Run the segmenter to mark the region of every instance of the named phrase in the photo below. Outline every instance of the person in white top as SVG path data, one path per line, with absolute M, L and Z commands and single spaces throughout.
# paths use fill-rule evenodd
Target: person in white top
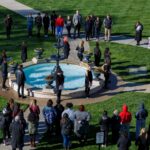
M 138 21 L 135 26 L 135 39 L 137 43 L 136 45 L 140 45 L 140 41 L 142 40 L 142 37 L 143 25 Z
M 66 108 L 62 113 L 62 117 L 65 113 L 68 114 L 70 120 L 74 122 L 74 117 L 75 119 L 74 114 L 74 110 L 71 108 L 73 108 L 73 104 L 72 103 L 68 103 L 66 104 Z

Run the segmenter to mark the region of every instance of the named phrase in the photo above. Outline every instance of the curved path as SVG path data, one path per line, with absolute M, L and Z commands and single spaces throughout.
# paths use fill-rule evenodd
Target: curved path
M 63 98 L 62 104 L 64 104 L 65 106 L 66 103 L 71 101 L 74 105 L 77 105 L 90 103 L 94 103 L 106 100 L 119 93 L 125 91 L 133 91 L 146 92 L 150 92 L 150 86 L 149 84 L 145 85 L 137 84 L 126 82 L 125 82 L 119 77 L 115 74 L 113 73 L 111 76 L 111 82 L 109 86 L 109 90 L 105 91 L 106 90 L 101 90 L 100 92 L 95 95 L 92 95 L 91 98 L 87 99 L 83 98 L 75 99 L 67 99 Z M 35 10 L 18 2 L 14 0 L 0 0 L 0 5 L 17 13 L 25 17 L 30 13 L 35 14 L 37 14 L 38 10 Z M 85 40 L 84 38 L 82 39 L 70 40 L 71 50 L 70 56 L 69 57 L 68 62 L 72 63 L 79 64 L 79 62 L 77 57 L 76 46 L 82 41 L 80 40 Z M 123 44 L 135 45 L 135 42 L 133 38 L 128 37 L 121 35 L 117 36 L 112 36 L 112 42 Z M 9 99 L 10 97 L 18 100 L 16 92 L 15 92 L 11 89 L 5 92 L 4 92 L 0 90 L 0 95 L 5 97 Z M 37 142 L 39 139 L 45 131 L 46 130 L 43 118 L 41 115 L 40 120 L 40 124 L 38 129 L 39 133 L 37 137 Z M 29 145 L 29 137 L 28 133 L 26 133 L 25 140 L 25 145 L 24 150 L 28 150 L 31 149 Z M 41 111 L 46 102 L 46 100 L 42 99 L 38 99 L 38 103 L 40 107 Z M 18 101 L 29 104 L 30 100 L 34 98 L 30 97 L 29 97 L 24 100 L 20 99 Z M 11 147 L 9 146 L 3 146 L 1 143 L 0 148 L 2 150 L 11 150 Z M 144 39 L 141 44 L 140 46 L 146 48 L 147 48 L 147 42 L 149 42 L 145 39 Z M 88 50 L 90 49 L 88 42 L 85 42 L 85 49 Z M 28 111 L 28 109 L 25 113 L 25 118 L 27 117 Z

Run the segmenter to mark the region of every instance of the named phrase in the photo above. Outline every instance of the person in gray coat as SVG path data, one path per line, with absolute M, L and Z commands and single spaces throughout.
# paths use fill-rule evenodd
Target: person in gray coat
M 80 105 L 79 108 L 79 110 L 75 111 L 74 116 L 75 116 L 74 127 L 74 131 L 79 140 L 79 141 L 81 145 L 85 143 L 87 140 L 87 136 L 89 132 L 89 123 L 91 116 L 89 112 L 85 111 L 85 109 L 84 105 Z
M 24 72 L 22 68 L 24 67 L 21 65 L 20 64 L 16 73 L 16 79 L 18 87 L 18 97 L 20 97 L 25 98 L 24 93 L 24 88 L 25 80 L 26 80 Z M 20 87 L 21 89 L 21 95 L 20 92 Z
M 12 123 L 11 122 L 10 129 L 12 137 L 11 143 L 12 149 L 12 150 L 16 150 L 18 147 L 19 150 L 23 150 L 24 143 L 24 139 L 22 138 L 24 138 L 24 134 L 25 132 L 23 126 L 20 121 L 20 117 L 18 116 L 17 115 Z
M 80 16 L 78 9 L 75 14 L 73 16 L 73 20 L 72 20 L 74 27 L 74 40 L 76 37 L 76 31 L 78 31 L 78 37 L 80 37 L 80 32 L 82 20 L 81 14 Z

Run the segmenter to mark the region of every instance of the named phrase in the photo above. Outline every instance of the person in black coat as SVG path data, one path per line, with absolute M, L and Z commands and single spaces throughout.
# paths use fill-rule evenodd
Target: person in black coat
M 130 144 L 131 146 L 131 141 L 129 140 L 128 135 L 126 132 L 122 132 L 124 133 L 121 133 L 119 140 L 118 138 L 117 144 L 118 150 L 129 150 Z
M 23 40 L 21 47 L 21 59 L 23 63 L 26 62 L 27 58 L 27 46 L 25 42 Z
M 7 62 L 5 58 L 3 58 L 3 61 L 1 66 L 2 76 L 2 90 L 6 91 L 5 90 L 7 89 L 6 82 L 8 73 L 8 69 Z
M 57 70 L 56 79 L 56 86 L 57 98 L 57 102 L 60 102 L 61 100 L 61 93 L 63 89 L 64 85 L 64 78 L 63 71 L 61 70 Z
M 20 64 L 16 73 L 16 77 L 18 88 L 18 97 L 20 97 L 25 98 L 24 93 L 24 89 L 25 79 L 26 81 L 25 75 L 23 70 L 23 66 L 21 65 Z M 20 92 L 20 87 L 21 89 L 21 95 Z
M 94 62 L 95 66 L 99 67 L 98 66 L 100 65 L 101 53 L 99 46 L 99 44 L 100 43 L 96 42 L 96 47 L 94 49 Z
M 83 59 L 84 45 L 84 41 L 81 41 L 81 46 L 77 46 L 76 50 L 78 51 L 77 54 L 78 57 L 81 62 Z
M 89 97 L 90 89 L 90 88 L 92 85 L 93 78 L 92 73 L 90 69 L 91 68 L 87 69 L 85 79 L 85 92 L 87 99 Z
M 68 59 L 69 54 L 70 50 L 70 45 L 68 41 L 68 38 L 65 36 L 63 40 L 64 44 L 63 47 L 64 45 L 63 49 L 64 47 L 64 58 L 67 59 Z
M 6 29 L 6 34 L 8 40 L 10 38 L 11 30 L 13 23 L 12 17 L 9 15 L 7 15 L 4 21 L 4 22 Z
M 48 31 L 50 20 L 50 19 L 47 13 L 46 13 L 44 17 L 43 18 L 44 31 L 45 37 L 48 37 Z
M 106 147 L 108 144 L 108 136 L 110 125 L 110 117 L 108 117 L 107 113 L 108 112 L 104 110 L 102 117 L 101 117 L 99 122 L 100 126 L 100 130 L 103 132 L 104 132 L 104 143 L 102 144 L 105 144 L 101 146 L 104 147 L 102 146 Z
M 90 37 L 91 26 L 90 17 L 88 15 L 85 22 L 85 31 L 86 37 L 86 41 L 88 41 Z
M 52 35 L 55 35 L 55 22 L 57 18 L 57 16 L 54 10 L 51 15 L 51 23 Z
M 66 28 L 68 33 L 68 37 L 71 37 L 71 33 L 70 33 L 72 25 L 72 21 L 70 17 L 71 16 L 67 16 L 66 24 Z
M 138 21 L 135 26 L 135 40 L 137 41 L 137 45 L 140 45 L 140 41 L 142 40 L 142 37 L 143 25 Z
M 38 14 L 35 18 L 35 24 L 37 28 L 37 37 L 40 37 L 40 33 L 42 25 L 42 18 L 40 13 L 38 13 Z
M 20 123 L 20 119 L 19 116 L 16 116 L 14 120 L 11 124 L 10 126 L 10 130 L 12 138 L 11 142 L 12 150 L 16 150 L 17 147 L 19 150 L 23 150 L 24 142 L 24 132 L 25 134 L 24 128 L 21 122 Z
M 112 137 L 112 143 L 115 144 L 116 144 L 119 138 L 120 124 L 120 119 L 121 121 L 119 114 L 118 115 L 118 110 L 114 110 L 113 115 L 111 118 L 111 123 Z
M 97 17 L 94 23 L 95 36 L 97 40 L 99 40 L 101 27 L 101 23 L 99 17 Z

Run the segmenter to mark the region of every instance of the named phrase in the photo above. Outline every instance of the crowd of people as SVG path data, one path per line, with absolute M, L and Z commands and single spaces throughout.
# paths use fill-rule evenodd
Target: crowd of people
M 53 102 L 50 98 L 47 102 L 46 106 L 43 107 L 42 112 L 40 112 L 40 109 L 35 98 L 29 106 L 29 112 L 26 120 L 24 117 L 24 111 L 20 108 L 20 104 L 15 102 L 12 98 L 9 101 L 3 109 L 0 115 L 0 128 L 3 132 L 3 143 L 8 146 L 11 138 L 11 142 L 12 150 L 19 148 L 19 150 L 22 150 L 24 145 L 25 129 L 28 128 L 28 133 L 30 137 L 30 143 L 31 147 L 36 147 L 36 136 L 38 133 L 38 128 L 40 116 L 40 113 L 42 113 L 44 118 L 46 127 L 47 127 L 47 131 L 48 137 L 56 137 L 58 140 L 61 134 L 62 138 L 63 146 L 65 150 L 70 150 L 72 138 L 75 134 L 77 140 L 79 141 L 80 147 L 87 143 L 88 138 L 91 132 L 92 132 L 90 127 L 91 113 L 87 111 L 84 105 L 79 105 L 77 110 L 73 109 L 73 103 L 66 103 L 66 109 L 58 100 L 55 106 L 53 106 Z M 100 115 L 98 124 L 101 129 L 94 132 L 103 132 L 104 134 L 103 142 L 101 146 L 106 147 L 111 144 L 116 144 L 119 150 L 128 150 L 131 144 L 130 124 L 133 117 L 135 115 L 136 120 L 135 140 L 135 144 L 138 146 L 138 150 L 149 150 L 150 130 L 146 130 L 146 119 L 148 116 L 148 111 L 144 106 L 143 102 L 136 113 L 137 114 L 132 114 L 128 109 L 128 107 L 125 103 L 122 107 L 122 111 L 119 113 L 117 109 L 115 109 L 111 117 L 109 116 L 107 111 L 105 110 Z M 108 136 L 111 131 L 111 138 Z

